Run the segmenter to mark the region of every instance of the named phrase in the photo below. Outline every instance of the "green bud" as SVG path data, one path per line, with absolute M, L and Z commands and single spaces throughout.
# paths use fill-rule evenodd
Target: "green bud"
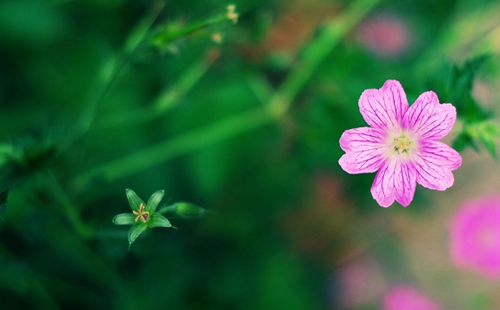
M 200 207 L 190 203 L 186 202 L 178 202 L 173 205 L 175 208 L 175 213 L 180 217 L 184 219 L 198 219 L 202 217 L 207 211 L 204 209 Z

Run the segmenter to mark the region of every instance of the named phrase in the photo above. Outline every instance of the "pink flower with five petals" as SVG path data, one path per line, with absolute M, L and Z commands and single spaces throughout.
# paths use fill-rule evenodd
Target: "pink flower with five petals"
M 377 172 L 371 190 L 372 197 L 383 207 L 389 207 L 395 200 L 405 207 L 409 205 L 413 199 L 417 182 L 427 188 L 442 191 L 452 186 L 455 179 L 451 171 L 457 169 L 461 165 L 462 159 L 459 153 L 447 145 L 439 141 L 448 134 L 456 120 L 456 108 L 450 104 L 440 104 L 437 95 L 431 91 L 421 94 L 410 108 L 402 85 L 397 80 L 387 80 L 381 89 L 368 89 L 363 92 L 359 100 L 359 107 L 364 120 L 372 127 L 363 127 L 346 130 L 340 138 L 340 146 L 346 153 L 339 160 L 340 166 L 347 172 L 353 174 Z

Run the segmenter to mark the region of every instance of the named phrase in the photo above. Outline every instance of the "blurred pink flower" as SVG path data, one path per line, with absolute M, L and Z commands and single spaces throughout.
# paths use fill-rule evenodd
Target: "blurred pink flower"
M 425 296 L 412 287 L 408 286 L 396 286 L 389 290 L 384 299 L 383 304 L 383 310 L 439 310 L 440 308 L 438 304 L 430 300 Z
M 353 174 L 377 172 L 371 190 L 373 198 L 383 207 L 389 207 L 395 200 L 405 207 L 409 205 L 413 199 L 417 181 L 422 186 L 432 189 L 442 191 L 452 186 L 454 179 L 452 172 L 460 166 L 462 161 L 460 154 L 450 147 L 443 143 L 438 141 L 450 131 L 456 119 L 456 108 L 450 104 L 440 104 L 437 95 L 431 90 L 420 95 L 413 105 L 409 107 L 405 93 L 400 83 L 395 80 L 387 80 L 381 89 L 368 89 L 363 92 L 359 100 L 359 107 L 364 120 L 372 127 L 363 127 L 346 130 L 340 138 L 340 146 L 346 153 L 339 160 L 340 166 L 347 172 Z
M 500 195 L 493 195 L 466 202 L 454 215 L 451 222 L 450 245 L 451 256 L 455 265 L 460 268 L 469 268 L 483 274 L 488 277 L 493 278 L 500 278 Z
M 352 308 L 379 299 L 386 290 L 386 284 L 382 273 L 376 261 L 369 257 L 363 257 L 343 266 L 337 271 L 338 283 L 338 295 L 337 302 L 344 308 Z
M 406 52 L 412 43 L 410 30 L 405 20 L 398 16 L 384 15 L 366 19 L 360 26 L 357 31 L 357 37 L 368 50 L 377 55 L 383 57 L 396 57 Z

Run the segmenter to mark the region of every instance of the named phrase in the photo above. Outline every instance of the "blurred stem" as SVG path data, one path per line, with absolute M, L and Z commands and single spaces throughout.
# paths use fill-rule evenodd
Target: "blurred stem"
M 220 14 L 216 16 L 181 28 L 173 31 L 167 28 L 161 29 L 150 35 L 150 30 L 153 23 L 164 6 L 164 2 L 158 2 L 153 7 L 149 14 L 142 19 L 130 34 L 124 46 L 123 52 L 119 56 L 112 57 L 107 60 L 98 76 L 98 80 L 94 89 L 96 89 L 89 101 L 87 111 L 83 113 L 78 125 L 78 136 L 85 134 L 91 127 L 94 121 L 105 96 L 123 69 L 128 63 L 134 54 L 142 47 L 146 45 L 154 45 L 160 48 L 167 46 L 175 40 L 194 33 L 210 25 L 230 20 L 227 12 Z M 196 64 L 185 74 L 185 78 L 178 83 L 179 88 L 174 88 L 162 94 L 155 105 L 146 111 L 126 113 L 111 120 L 110 119 L 103 121 L 103 127 L 113 126 L 127 121 L 142 122 L 147 121 L 168 110 L 183 91 L 188 91 L 192 86 L 203 74 L 218 56 L 209 58 L 208 62 L 200 64 Z
M 313 42 L 307 44 L 302 55 L 302 61 L 290 73 L 280 87 L 271 97 L 267 106 L 225 119 L 207 127 L 184 134 L 167 141 L 122 157 L 93 169 L 79 176 L 75 181 L 77 186 L 83 186 L 92 181 L 94 177 L 99 176 L 110 182 L 126 177 L 169 160 L 174 157 L 215 143 L 281 119 L 287 112 L 292 102 L 321 63 L 340 42 L 343 37 L 381 0 L 357 0 L 343 14 L 325 26 Z
M 176 208 L 175 203 L 174 205 L 166 206 L 163 207 L 158 210 L 157 212 L 161 214 L 165 214 L 171 212 L 175 212 Z
M 174 107 L 185 94 L 189 92 L 194 85 L 198 82 L 211 66 L 221 53 L 217 50 L 213 50 L 209 51 L 208 55 L 190 66 L 187 70 L 183 71 L 183 73 L 176 84 L 164 90 L 158 97 L 152 106 L 145 109 L 130 111 L 125 111 L 120 114 L 113 114 L 99 122 L 97 128 L 107 128 L 126 124 L 128 125 L 142 123 L 150 121 L 160 116 Z
M 186 26 L 179 29 L 175 31 L 165 31 L 162 29 L 155 34 L 153 34 L 151 40 L 151 44 L 159 47 L 166 46 L 173 41 L 181 37 L 187 36 L 192 34 L 210 25 L 224 21 L 228 20 L 227 13 L 225 13 L 215 17 Z
M 348 32 L 369 12 L 382 0 L 359 0 L 353 2 L 349 8 L 341 15 L 326 25 L 324 27 L 313 41 L 306 45 L 301 60 L 285 79 L 271 100 L 271 110 L 280 115 L 286 113 L 294 99 L 315 71 L 325 59 L 341 41 Z
M 427 75 L 437 67 L 443 64 L 445 59 L 451 59 L 458 62 L 472 55 L 491 52 L 491 48 L 487 44 L 486 49 L 477 48 L 496 28 L 500 27 L 500 23 L 497 18 L 500 7 L 500 3 L 493 1 L 485 1 L 483 5 L 472 10 L 468 7 L 461 10 L 455 10 L 454 15 L 442 30 L 432 44 L 426 48 L 424 53 L 414 62 L 412 70 L 414 76 Z M 469 35 L 474 30 L 474 35 Z M 464 15 L 464 10 L 468 11 Z M 492 42 L 496 39 L 491 38 Z
M 167 141 L 138 151 L 93 169 L 79 176 L 75 181 L 77 186 L 84 185 L 91 181 L 93 177 L 99 176 L 110 182 L 128 176 L 166 161 L 174 157 L 223 140 L 237 135 L 241 133 L 257 128 L 274 120 L 273 116 L 260 108 L 218 122 L 207 127 L 189 132 Z
M 161 11 L 164 5 L 162 2 L 157 2 L 152 9 L 136 26 L 131 32 L 127 39 L 122 52 L 119 56 L 111 57 L 107 60 L 99 73 L 94 92 L 90 97 L 87 109 L 87 111 L 82 114 L 78 124 L 78 135 L 83 135 L 89 130 L 102 103 L 104 98 L 114 82 L 137 49 L 141 46 L 141 44 L 145 39 L 154 21 Z
M 92 228 L 86 225 L 81 219 L 80 214 L 77 208 L 71 202 L 62 188 L 59 182 L 53 174 L 52 172 L 49 172 L 48 177 L 49 181 L 48 183 L 53 191 L 52 192 L 59 204 L 62 209 L 63 214 L 66 215 L 69 220 L 80 237 L 87 239 L 93 235 Z

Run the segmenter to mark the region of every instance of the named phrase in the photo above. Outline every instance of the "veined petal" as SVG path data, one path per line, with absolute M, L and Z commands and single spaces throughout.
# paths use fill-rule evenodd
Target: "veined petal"
M 147 203 L 146 207 L 146 211 L 151 212 L 155 212 L 158 205 L 162 199 L 164 195 L 164 190 L 159 190 L 152 194 Z
M 131 228 L 128 235 L 129 246 L 136 240 L 138 236 L 146 230 L 148 226 L 147 224 L 141 221 L 137 221 Z
M 155 227 L 172 227 L 172 226 L 168 219 L 166 218 L 162 215 L 158 213 L 153 213 L 151 216 L 151 217 L 148 222 L 148 226 L 152 228 Z
M 124 214 L 119 214 L 114 217 L 113 220 L 112 220 L 115 225 L 130 225 L 135 224 L 136 220 L 135 222 L 136 215 L 135 215 L 131 213 L 122 213 Z
M 133 211 L 138 211 L 141 204 L 142 204 L 145 206 L 146 206 L 142 200 L 134 191 L 130 189 L 126 189 L 126 195 L 129 202 L 130 206 Z
M 379 129 L 367 127 L 361 127 L 347 130 L 343 133 L 340 139 L 340 146 L 346 153 L 340 158 L 339 163 L 342 168 L 347 172 L 353 174 L 376 172 L 383 163 L 381 155 L 385 149 L 385 147 L 381 142 L 383 139 L 383 134 Z
M 420 95 L 408 110 L 404 116 L 402 126 L 406 129 L 412 129 L 414 133 L 425 139 L 439 140 L 448 134 L 456 120 L 456 110 L 454 106 L 450 104 L 440 104 L 437 96 L 434 92 L 429 91 Z
M 408 102 L 404 91 L 400 83 L 395 80 L 387 80 L 381 89 L 368 89 L 363 92 L 359 100 L 359 106 L 361 114 L 367 123 L 372 127 L 385 129 L 386 128 L 398 128 L 408 108 Z
M 416 186 L 416 174 L 415 169 L 410 162 L 404 162 L 395 157 L 394 159 L 387 162 L 378 172 L 372 185 L 371 192 L 374 199 L 383 207 L 389 207 L 395 200 L 403 206 L 405 207 L 409 205 L 413 199 Z
M 419 152 L 417 152 L 412 160 L 413 166 L 415 167 L 417 175 L 417 182 L 423 186 L 432 189 L 442 191 L 452 186 L 454 182 L 454 177 L 451 171 L 456 169 L 461 165 L 462 159 L 459 153 L 444 143 L 437 141 L 422 141 L 420 147 Z

